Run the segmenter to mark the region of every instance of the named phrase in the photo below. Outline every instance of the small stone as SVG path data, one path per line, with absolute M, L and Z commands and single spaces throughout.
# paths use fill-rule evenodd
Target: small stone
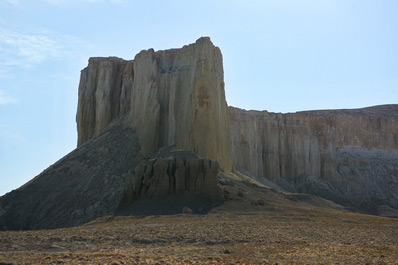
M 192 214 L 193 212 L 190 208 L 185 206 L 184 208 L 183 206 L 182 213 L 185 214 Z
M 258 205 L 265 205 L 265 201 L 262 199 L 258 199 L 257 201 Z
M 225 249 L 223 253 L 226 254 L 231 254 L 231 251 L 227 249 Z

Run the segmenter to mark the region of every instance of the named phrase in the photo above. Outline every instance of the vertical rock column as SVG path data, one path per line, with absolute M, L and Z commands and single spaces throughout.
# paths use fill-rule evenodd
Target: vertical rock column
M 82 71 L 79 89 L 79 102 L 77 115 L 78 133 L 78 141 L 79 145 L 90 139 L 105 129 L 111 123 L 128 114 L 130 124 L 135 130 L 139 139 L 142 154 L 149 157 L 156 153 L 158 149 L 164 146 L 175 146 L 179 149 L 190 150 L 202 156 L 217 160 L 221 168 L 232 171 L 230 129 L 228 108 L 225 99 L 223 73 L 222 56 L 219 48 L 214 46 L 209 38 L 201 38 L 195 43 L 182 48 L 156 52 L 152 49 L 141 51 L 133 61 L 127 61 L 117 58 L 91 58 L 88 67 Z

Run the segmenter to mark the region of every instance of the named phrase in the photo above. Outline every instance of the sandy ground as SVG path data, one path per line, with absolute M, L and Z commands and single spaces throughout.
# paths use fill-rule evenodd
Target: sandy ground
M 236 212 L 219 211 L 215 210 L 206 215 L 185 215 L 134 217 L 105 217 L 80 227 L 49 230 L 29 231 L 12 231 L 0 232 L 0 264 L 277 264 L 398 264 L 398 220 L 387 218 L 314 208 L 304 208 L 299 210 Z

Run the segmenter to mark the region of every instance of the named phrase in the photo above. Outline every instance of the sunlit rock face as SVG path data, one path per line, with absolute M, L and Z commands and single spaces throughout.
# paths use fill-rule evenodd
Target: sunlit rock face
M 151 49 L 142 51 L 130 62 L 119 58 L 90 58 L 88 67 L 82 71 L 79 89 L 79 98 L 77 115 L 78 141 L 78 146 L 96 135 L 114 121 L 126 115 L 130 116 L 139 139 L 142 153 L 147 156 L 153 155 L 157 149 L 163 146 L 174 146 L 178 148 L 192 151 L 202 156 L 217 160 L 222 168 L 226 170 L 232 170 L 230 133 L 229 126 L 229 114 L 225 98 L 223 75 L 222 55 L 219 49 L 213 45 L 209 38 L 200 38 L 196 43 L 176 49 L 155 52 Z
M 384 204 L 398 207 L 398 139 L 398 105 L 386 105 L 354 110 L 337 110 L 311 111 L 285 114 L 254 111 L 247 111 L 230 107 L 232 148 L 232 158 L 237 168 L 247 172 L 257 178 L 267 178 L 288 191 L 311 193 L 332 199 L 338 202 L 353 206 L 369 208 L 369 211 L 377 211 L 377 205 Z
M 101 132 L 110 124 L 125 116 L 129 116 L 138 137 L 142 155 L 152 157 L 160 147 L 169 146 L 191 151 L 219 162 L 221 168 L 230 171 L 236 168 L 256 178 L 271 181 L 285 191 L 312 193 L 348 205 L 376 212 L 378 205 L 398 206 L 397 189 L 397 164 L 398 142 L 397 105 L 388 105 L 357 110 L 313 111 L 286 114 L 240 110 L 226 105 L 224 91 L 222 57 L 220 50 L 212 44 L 209 38 L 201 38 L 196 43 L 177 49 L 156 52 L 151 49 L 140 52 L 131 62 L 116 58 L 91 58 L 88 67 L 82 71 L 79 92 L 79 102 L 77 116 L 79 145 Z

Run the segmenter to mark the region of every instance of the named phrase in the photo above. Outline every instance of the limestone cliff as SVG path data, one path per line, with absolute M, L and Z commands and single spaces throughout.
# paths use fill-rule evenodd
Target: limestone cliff
M 182 48 L 155 52 L 151 49 L 142 51 L 131 61 L 127 61 L 117 58 L 90 58 L 88 67 L 82 71 L 79 89 L 79 98 L 77 115 L 78 137 L 79 145 L 96 135 L 113 122 L 126 115 L 132 117 L 132 124 L 137 133 L 143 155 L 152 156 L 158 148 L 165 146 L 174 146 L 179 149 L 184 149 L 192 151 L 202 156 L 217 160 L 222 168 L 232 170 L 230 137 L 229 132 L 229 115 L 225 97 L 223 75 L 222 56 L 220 50 L 212 44 L 209 38 L 201 38 L 195 43 Z
M 398 208 L 398 175 L 398 105 L 387 105 L 355 110 L 341 110 L 311 111 L 285 114 L 254 111 L 246 111 L 230 107 L 233 160 L 237 168 L 247 172 L 257 178 L 265 178 L 290 191 L 311 193 L 334 200 L 341 203 L 358 207 L 367 207 L 369 211 L 376 211 L 375 207 L 383 203 Z

